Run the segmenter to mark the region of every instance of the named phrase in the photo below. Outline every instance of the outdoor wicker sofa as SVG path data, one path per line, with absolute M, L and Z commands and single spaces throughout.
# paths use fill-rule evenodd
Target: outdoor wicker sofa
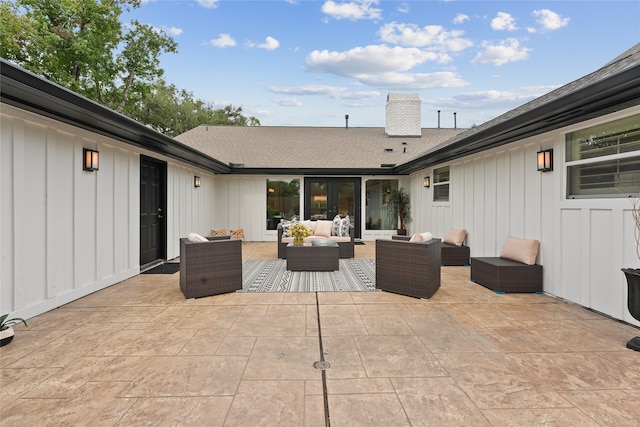
M 211 238 L 206 242 L 193 242 L 186 238 L 180 238 L 180 288 L 186 298 L 197 298 L 242 290 L 242 243 L 241 239 L 217 238 Z
M 519 239 L 508 236 L 499 257 L 471 257 L 470 280 L 498 293 L 515 292 L 543 292 L 542 273 L 543 267 L 535 263 L 540 243 L 536 240 Z
M 335 236 L 312 236 L 305 238 L 305 242 L 309 243 L 313 241 L 313 239 L 333 239 L 337 241 L 339 249 L 339 258 L 354 258 L 355 233 L 355 229 L 352 224 L 349 228 L 349 239 L 343 242 L 344 238 L 336 239 Z M 277 248 L 278 258 L 282 259 L 286 259 L 286 248 L 290 241 L 285 238 L 283 242 L 283 233 L 282 224 L 278 224 L 277 229 Z
M 397 239 L 385 240 L 380 239 L 376 240 L 376 288 L 386 291 L 419 298 L 429 298 L 439 289 L 441 282 L 441 240 L 435 238 L 425 242 L 412 242 Z

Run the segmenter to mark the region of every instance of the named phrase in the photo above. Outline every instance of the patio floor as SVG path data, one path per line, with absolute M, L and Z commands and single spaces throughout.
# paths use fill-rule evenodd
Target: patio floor
M 640 353 L 625 348 L 626 341 L 640 333 L 639 329 L 545 295 L 527 294 L 498 295 L 469 281 L 469 267 L 442 267 L 442 288 L 428 301 L 383 292 L 353 293 L 236 293 L 187 301 L 179 291 L 179 275 L 140 275 L 29 320 L 29 328 L 18 327 L 15 341 L 0 350 L 0 426 L 68 425 L 73 426 L 317 426 L 491 426 L 637 426 L 640 415 Z M 244 259 L 275 258 L 275 243 L 243 243 Z M 356 246 L 356 257 L 374 258 L 373 242 Z M 314 368 L 314 363 L 323 360 L 330 365 L 326 370 Z

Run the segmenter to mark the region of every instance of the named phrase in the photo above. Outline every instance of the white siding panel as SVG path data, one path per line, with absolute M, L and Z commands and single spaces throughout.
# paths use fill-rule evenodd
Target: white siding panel
M 611 239 L 613 222 L 612 221 L 612 210 L 591 209 L 589 217 L 590 239 L 589 245 L 590 249 L 589 259 L 590 271 L 589 279 L 591 302 L 591 307 L 601 312 L 610 313 L 617 317 L 621 317 L 622 288 L 611 282 L 611 267 L 613 264 L 612 253 L 612 243 Z
M 588 267 L 581 262 L 581 252 L 579 249 L 584 243 L 582 240 L 583 236 L 581 222 L 581 211 L 578 209 L 563 209 L 561 212 L 561 252 L 560 254 L 562 270 L 561 279 L 561 286 L 556 286 L 559 296 L 572 301 L 578 301 L 583 302 L 583 269 Z M 588 272 L 584 271 L 585 277 Z
M 469 235 L 468 242 L 472 256 L 479 254 L 492 253 L 497 246 L 496 238 L 497 220 L 497 194 L 498 190 L 497 173 L 497 156 L 484 156 L 484 208 L 485 212 L 484 219 L 484 223 L 479 225 L 483 228 L 482 238 L 476 238 L 476 229 L 474 228 L 474 235 Z
M 497 224 L 494 248 L 484 247 L 485 252 L 479 256 L 497 256 L 499 253 L 506 238 L 510 233 L 510 204 L 509 200 L 510 188 L 510 159 L 507 152 L 503 151 L 497 153 L 497 165 L 496 169 L 498 186 L 495 215 Z
M 510 216 L 508 234 L 515 237 L 524 238 L 525 236 L 525 189 L 525 173 L 524 150 L 520 147 L 509 150 L 510 160 L 510 176 L 509 199 L 509 208 Z
M 97 241 L 101 243 L 96 246 L 96 279 L 101 280 L 112 274 L 114 270 L 114 253 L 115 249 L 114 242 L 115 237 L 114 232 L 115 206 L 114 202 L 117 196 L 116 188 L 114 184 L 115 178 L 115 173 L 114 148 L 106 145 L 102 145 L 98 147 L 100 154 L 100 170 L 97 172 L 92 172 L 82 171 L 82 174 L 95 174 L 97 178 L 97 192 L 96 231 Z
M 19 132 L 14 127 L 14 122 L 10 117 L 0 114 L 0 170 L 0 313 L 8 313 L 14 311 L 14 276 L 15 272 L 14 265 L 15 260 L 14 245 L 15 218 L 14 213 L 14 194 L 13 190 L 15 178 L 13 171 L 13 155 L 14 139 L 19 136 Z

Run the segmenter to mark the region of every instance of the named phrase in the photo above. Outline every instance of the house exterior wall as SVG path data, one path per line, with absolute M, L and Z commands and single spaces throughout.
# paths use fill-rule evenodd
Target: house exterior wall
M 140 272 L 139 257 L 140 153 L 167 161 L 168 210 L 167 215 L 167 259 L 179 256 L 179 239 L 194 230 L 208 234 L 212 214 L 211 200 L 216 200 L 217 187 L 214 176 L 151 153 L 136 150 L 130 145 L 3 104 L 0 117 L 0 312 L 27 319 L 136 275 Z M 97 149 L 100 153 L 100 171 L 88 172 L 82 170 L 82 147 Z M 193 175 L 202 176 L 202 186 L 196 190 L 193 185 Z
M 627 110 L 527 139 L 448 163 L 451 175 L 450 202 L 433 202 L 433 187 L 427 189 L 422 186 L 423 176 L 432 175 L 433 168 L 412 175 L 410 187 L 414 221 L 410 226 L 410 232 L 430 231 L 437 237 L 442 237 L 450 227 L 468 229 L 467 244 L 470 248 L 472 257 L 498 256 L 507 235 L 540 240 L 541 245 L 538 260 L 543 267 L 543 286 L 545 292 L 635 325 L 640 325 L 627 311 L 627 284 L 621 269 L 628 267 L 639 268 L 640 262 L 636 256 L 631 204 L 627 198 L 566 199 L 566 169 L 564 165 L 565 133 L 639 113 L 640 108 L 635 107 Z M 544 173 L 536 171 L 536 151 L 554 148 L 554 171 Z

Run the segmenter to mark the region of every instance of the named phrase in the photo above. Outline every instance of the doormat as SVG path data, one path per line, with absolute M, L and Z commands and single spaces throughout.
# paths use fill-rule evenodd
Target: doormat
M 241 292 L 307 292 L 340 291 L 354 292 L 367 291 L 375 291 L 375 261 L 371 259 L 339 259 L 339 271 L 322 271 L 302 272 L 286 270 L 286 259 L 278 259 L 276 260 L 248 260 L 243 262 L 243 288 Z
M 180 263 L 165 263 L 155 267 L 149 270 L 143 272 L 140 274 L 174 274 L 179 271 Z
M 354 245 L 365 245 L 365 242 L 359 241 L 354 241 Z

